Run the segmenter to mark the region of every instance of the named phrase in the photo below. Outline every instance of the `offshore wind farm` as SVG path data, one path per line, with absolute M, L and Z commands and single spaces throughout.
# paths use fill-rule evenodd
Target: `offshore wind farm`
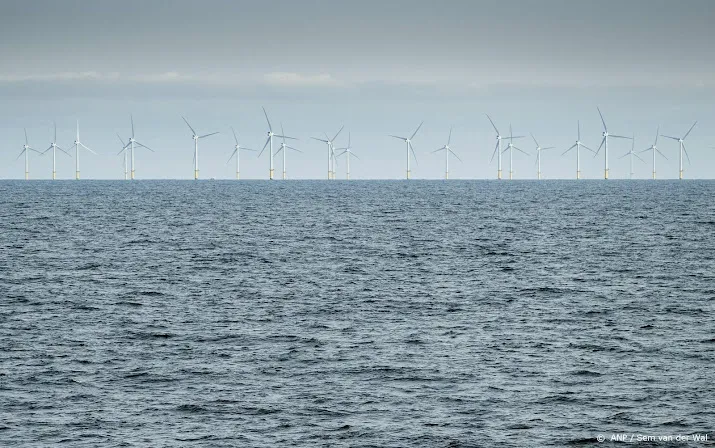
M 712 0 L 538 0 L 194 1 L 3 0 L 0 10 L 0 368 L 0 447 L 145 447 L 407 447 L 414 448 L 656 446 L 712 446 L 715 385 L 715 45 L 715 5 Z
M 274 158 L 282 152 L 282 173 L 281 180 L 286 180 L 286 151 L 303 152 L 286 143 L 286 139 L 296 141 L 298 137 L 286 136 L 281 122 L 281 134 L 275 134 L 267 112 L 263 107 L 263 112 L 268 128 L 267 138 L 260 151 L 240 146 L 235 129 L 231 125 L 229 135 L 233 136 L 234 146 L 228 160 L 236 159 L 235 179 L 240 181 L 240 151 L 256 152 L 259 158 L 267 149 L 269 162 L 267 179 L 274 180 Z M 630 137 L 610 133 L 600 108 L 596 108 L 602 125 L 601 142 L 595 151 L 581 142 L 581 120 L 577 120 L 577 138 L 575 143 L 560 155 L 565 156 L 574 149 L 576 156 L 576 180 L 581 179 L 581 148 L 588 149 L 596 158 L 603 148 L 604 163 L 603 179 L 609 179 L 609 138 L 631 140 L 631 150 L 618 158 L 619 160 L 629 156 L 629 168 L 625 178 L 632 179 L 637 178 L 633 164 L 633 158 L 645 163 L 635 150 L 635 133 Z M 515 145 L 514 140 L 526 137 L 513 134 L 512 125 L 509 125 L 509 134 L 501 135 L 492 118 L 487 114 L 488 121 L 496 133 L 496 144 L 487 165 L 491 165 L 496 156 L 497 180 L 502 180 L 502 156 L 508 155 L 509 171 L 508 180 L 515 180 L 514 163 L 514 150 L 528 157 L 535 157 L 536 179 L 542 180 L 542 150 L 552 149 L 552 146 L 543 148 L 539 145 L 532 133 L 530 134 L 536 146 L 532 154 Z M 350 152 L 353 133 L 349 133 L 346 147 L 336 148 L 336 143 L 345 127 L 344 125 L 330 138 L 326 132 L 324 138 L 314 137 L 309 138 L 326 144 L 328 160 L 327 180 L 336 180 L 337 157 L 346 154 L 347 174 L 345 179 L 349 180 L 349 158 L 356 156 Z M 122 146 L 118 154 L 124 156 L 123 171 L 124 179 L 135 180 L 135 148 L 142 148 L 154 153 L 153 149 L 137 141 L 135 137 L 133 116 L 130 116 L 131 134 L 126 141 L 117 133 Z M 72 158 L 72 155 L 57 145 L 57 133 L 56 126 L 54 122 L 54 138 L 48 149 L 42 152 L 37 151 L 28 145 L 26 128 L 24 131 L 26 142 L 18 158 L 25 155 L 25 179 L 29 181 L 29 153 L 34 152 L 42 156 L 52 150 L 52 179 L 57 179 L 56 156 L 57 149 Z M 417 163 L 417 157 L 412 142 L 424 124 L 423 120 L 408 138 L 391 134 L 386 136 L 402 140 L 405 144 L 406 169 L 404 179 L 413 179 L 411 162 Z M 691 163 L 684 142 L 696 126 L 697 120 L 682 137 L 662 136 L 678 142 L 678 179 L 683 179 L 685 170 L 683 154 L 689 164 Z M 191 132 L 194 143 L 193 168 L 194 179 L 199 180 L 199 159 L 198 140 L 221 133 L 217 131 L 199 136 L 183 115 L 183 120 Z M 449 179 L 449 155 L 464 163 L 450 147 L 454 128 L 449 127 L 447 143 L 432 153 L 445 151 L 444 179 Z M 75 148 L 74 156 L 76 164 L 75 179 L 79 180 L 79 153 L 81 148 L 97 155 L 99 154 L 79 141 L 79 123 L 77 120 L 76 137 L 69 149 Z M 655 152 L 667 160 L 666 156 L 656 147 L 657 137 L 655 143 L 647 149 L 653 151 L 653 157 L 650 178 L 656 179 Z M 488 143 L 482 145 L 471 143 L 470 150 L 477 155 L 487 156 Z M 367 158 L 361 168 L 365 170 L 361 178 L 370 179 L 369 162 Z M 274 148 L 273 137 L 280 139 L 281 144 Z M 173 151 L 166 153 L 163 157 L 174 157 Z M 465 179 L 478 177 L 466 175 Z M 502 141 L 506 141 L 506 146 L 502 148 Z M 551 179 L 559 179 L 556 175 Z M 649 177 L 643 174 L 641 178 Z M 122 174 L 118 169 L 118 176 Z

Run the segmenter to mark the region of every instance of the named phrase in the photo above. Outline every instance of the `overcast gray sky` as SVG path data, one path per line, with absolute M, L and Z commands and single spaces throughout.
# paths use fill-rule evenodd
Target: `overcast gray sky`
M 244 145 L 261 148 L 266 129 L 260 106 L 266 106 L 275 126 L 283 121 L 287 133 L 298 137 L 303 154 L 289 153 L 288 170 L 292 178 L 325 178 L 326 150 L 308 137 L 336 132 L 344 123 L 361 158 L 351 166 L 355 178 L 398 178 L 404 175 L 404 146 L 385 134 L 410 135 L 423 119 L 426 123 L 415 139 L 419 165 L 414 168 L 414 177 L 437 178 L 443 175 L 442 158 L 428 152 L 444 144 L 451 125 L 454 129 L 453 146 L 464 162 L 452 165 L 452 177 L 493 178 L 497 167 L 489 162 L 494 144 L 492 128 L 483 113 L 490 113 L 504 133 L 512 122 L 516 134 L 534 133 L 542 144 L 559 148 L 544 156 L 544 177 L 573 177 L 575 159 L 560 153 L 575 141 L 576 119 L 582 120 L 583 140 L 594 149 L 600 141 L 600 121 L 595 106 L 602 108 L 611 132 L 636 136 L 636 150 L 651 145 L 658 125 L 665 134 L 684 134 L 695 119 L 700 122 L 686 142 L 693 164 L 687 167 L 686 177 L 713 177 L 715 166 L 712 105 L 715 98 L 714 3 L 708 0 L 673 1 L 647 0 L 617 1 L 357 1 L 27 1 L 6 0 L 0 4 L 0 129 L 5 137 L 0 150 L 0 178 L 22 178 L 22 160 L 14 161 L 23 144 L 22 128 L 27 126 L 31 145 L 44 150 L 49 144 L 53 119 L 58 123 L 59 144 L 66 146 L 73 140 L 75 118 L 80 120 L 83 141 L 101 155 L 81 154 L 84 178 L 115 178 L 123 176 L 116 132 L 128 136 L 130 113 L 134 114 L 139 139 L 158 152 L 136 154 L 138 178 L 187 178 L 191 176 L 193 143 L 180 115 L 185 115 L 200 133 L 222 132 L 200 142 L 202 177 L 233 177 L 233 167 L 225 164 L 233 144 L 228 126 L 235 126 Z M 661 139 L 658 145 L 670 160 L 659 160 L 659 177 L 677 177 L 677 143 Z M 268 161 L 244 152 L 241 174 L 247 178 L 266 178 Z M 612 177 L 626 177 L 628 162 L 616 158 L 629 150 L 629 143 L 613 141 L 611 152 Z M 533 159 L 515 155 L 516 178 L 536 177 Z M 49 177 L 51 159 L 32 157 L 31 177 Z M 584 176 L 600 177 L 604 161 L 584 156 Z M 62 157 L 58 176 L 72 177 L 72 160 Z M 650 157 L 637 163 L 638 177 L 650 176 Z M 521 148 L 533 153 L 531 139 L 518 141 Z

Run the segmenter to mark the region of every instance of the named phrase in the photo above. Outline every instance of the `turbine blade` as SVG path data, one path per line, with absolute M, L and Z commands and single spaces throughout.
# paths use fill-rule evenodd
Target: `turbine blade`
M 583 144 L 580 145 L 580 146 L 590 151 L 595 153 L 596 152 L 589 147 Z
M 147 149 L 152 152 L 156 152 L 155 151 L 147 146 L 136 141 L 135 140 L 135 144 L 140 147 Z
M 197 135 L 195 131 L 184 117 L 182 115 L 182 118 L 190 129 L 192 131 L 193 135 Z
M 498 130 L 494 123 L 488 114 L 485 114 L 489 120 L 492 125 L 494 129 L 497 134 L 497 135 L 501 135 L 500 134 Z
M 262 107 L 263 111 L 269 127 L 269 129 L 272 133 L 272 126 L 269 119 L 266 111 L 264 107 Z
M 361 159 L 356 155 L 354 153 L 350 152 L 349 155 L 350 156 L 357 158 L 359 160 Z
M 15 160 L 17 160 L 25 153 L 25 149 L 23 147 L 23 149 L 20 153 Z
M 697 120 L 691 127 L 688 132 L 687 132 L 683 138 L 683 141 L 688 136 L 693 129 L 697 123 Z
M 420 124 L 410 138 L 410 140 L 414 138 L 414 137 L 420 129 L 424 122 L 421 122 Z
M 298 139 L 293 137 L 281 135 L 274 134 L 274 137 L 278 137 L 288 139 L 294 140 L 298 140 Z
M 449 131 L 448 141 L 447 145 L 449 145 L 451 141 L 452 129 L 452 127 L 450 127 L 450 133 Z
M 285 144 L 285 139 L 286 139 L 284 130 L 282 122 L 280 123 L 281 129 L 281 133 L 283 134 L 279 137 L 282 137 L 284 146 Z
M 669 160 L 661 151 L 656 148 L 655 151 L 656 151 L 663 157 L 667 160 Z
M 607 132 L 607 127 L 604 119 L 602 113 L 601 114 L 600 108 L 597 107 L 597 109 L 599 113 L 605 131 Z
M 412 152 L 416 165 L 418 165 L 418 163 L 415 151 L 411 142 L 410 141 L 409 146 Z
M 678 141 L 681 139 L 677 137 L 674 137 L 660 134 L 662 135 L 660 136 L 664 136 L 663 137 Z
M 342 131 L 344 128 L 344 124 L 340 129 L 335 135 L 331 141 L 332 142 L 336 140 L 336 139 Z
M 72 157 L 71 154 L 58 146 L 55 147 L 70 157 Z
M 302 153 L 303 151 L 300 150 L 296 148 L 289 146 L 286 147 L 288 148 L 295 151 Z
M 617 135 L 609 134 L 609 137 L 625 139 L 630 139 L 634 140 L 630 137 L 623 136 Z
M 236 148 L 231 154 L 229 158 L 226 163 L 226 164 L 230 163 L 231 159 L 232 161 L 233 156 L 237 154 L 238 150 Z
M 569 152 L 570 151 L 578 145 L 576 144 L 573 145 L 562 153 L 562 156 Z
M 619 157 L 619 159 L 621 159 L 633 153 L 629 152 Z M 634 152 L 633 154 L 635 155 Z
M 271 139 L 271 137 L 268 137 L 264 146 L 260 152 L 259 153 L 257 157 L 260 158 L 260 157 L 268 145 Z
M 96 155 L 98 154 L 91 149 L 82 143 L 77 143 L 87 150 Z
M 544 147 L 546 148 L 541 148 L 541 150 L 555 149 L 554 148 L 556 147 Z
M 22 128 L 24 129 L 24 133 L 25 137 L 26 145 L 29 145 L 28 140 L 27 131 L 26 133 L 26 128 Z
M 131 126 L 132 132 L 132 138 L 136 137 L 135 136 L 134 125 L 133 121 L 133 117 L 130 113 Z
M 510 136 L 510 139 L 514 139 L 523 138 L 526 136 Z
M 219 134 L 219 132 L 214 132 L 212 133 L 203 135 L 198 137 L 199 139 L 202 138 L 208 137 L 214 135 Z
M 118 133 L 116 134 L 118 138 L 122 144 L 122 149 L 125 149 L 126 147 L 126 145 L 120 135 Z
M 446 148 L 446 147 L 442 147 L 437 149 L 433 151 L 431 152 L 434 153 L 447 149 Z
M 633 155 L 637 158 L 644 163 L 645 163 L 645 159 L 644 161 L 641 157 L 634 153 Z
M 393 135 L 388 135 L 391 137 L 399 139 L 404 141 L 407 140 L 406 138 Z
M 54 138 L 53 143 L 56 143 L 57 138 L 57 134 L 56 130 L 57 132 L 56 122 L 52 122 L 54 123 Z
M 310 137 L 313 139 L 324 143 L 328 143 L 328 141 L 326 140 L 321 139 L 313 137 Z
M 686 155 L 688 162 L 689 166 L 691 163 L 689 156 L 689 155 L 684 144 L 683 145 L 683 150 Z
M 602 140 L 602 141 L 598 149 L 595 153 L 595 155 L 599 155 L 597 154 L 599 153 L 601 148 L 603 147 L 606 140 L 606 138 L 605 136 Z
M 515 146 L 513 146 L 513 148 L 528 156 L 531 155 L 521 149 Z
M 497 141 L 497 142 L 494 149 L 493 154 L 490 160 L 490 164 L 492 162 L 495 156 L 496 155 L 499 148 L 499 141 Z
M 580 120 L 577 120 L 578 134 L 578 138 L 579 142 L 581 140 L 580 135 Z
M 537 147 L 539 147 L 540 146 L 534 136 L 533 133 L 530 133 L 531 136 L 533 140 Z
M 658 145 L 657 144 L 659 133 L 659 126 L 658 126 L 655 138 L 654 147 Z
M 240 150 L 244 150 L 251 151 L 255 152 L 257 150 L 253 149 L 244 147 L 239 147 Z
M 455 152 L 450 149 L 449 152 L 461 162 L 463 163 L 462 159 L 460 158 L 459 157 Z
M 231 127 L 232 132 L 235 140 L 236 145 L 238 145 L 238 143 L 237 136 L 233 127 Z

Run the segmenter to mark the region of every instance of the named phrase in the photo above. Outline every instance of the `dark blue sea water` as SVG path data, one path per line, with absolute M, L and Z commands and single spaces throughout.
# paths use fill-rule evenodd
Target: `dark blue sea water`
M 455 447 L 592 446 L 598 434 L 669 435 L 713 432 L 715 409 L 715 182 L 703 181 L 352 181 L 196 181 L 80 181 L 1 181 L 0 186 L 0 446 L 96 446 Z M 639 446 L 705 446 L 701 443 L 652 443 Z

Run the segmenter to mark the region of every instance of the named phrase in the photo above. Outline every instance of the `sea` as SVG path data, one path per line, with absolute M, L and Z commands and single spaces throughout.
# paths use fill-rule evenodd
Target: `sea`
M 637 446 L 714 446 L 715 415 L 715 181 L 620 180 L 550 181 L 0 181 L 0 447 L 519 447 L 624 446 L 612 436 L 710 436 L 707 442 L 647 440 Z

